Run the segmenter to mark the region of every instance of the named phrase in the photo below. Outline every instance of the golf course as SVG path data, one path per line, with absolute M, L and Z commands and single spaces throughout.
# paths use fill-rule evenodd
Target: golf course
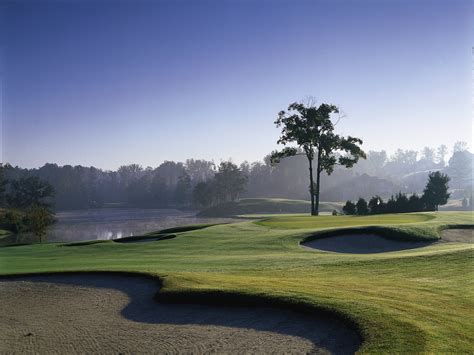
M 127 336 L 127 348 L 108 347 L 120 352 L 147 351 L 196 351 L 179 342 L 175 344 L 163 340 L 171 333 L 179 334 L 178 325 L 189 327 L 181 332 L 192 337 L 194 327 L 214 325 L 208 336 L 223 336 L 223 346 L 217 348 L 204 338 L 201 351 L 257 352 L 263 348 L 252 347 L 252 334 L 242 333 L 247 328 L 279 335 L 266 339 L 258 336 L 267 351 L 288 352 L 309 352 L 313 351 L 374 353 L 387 352 L 472 353 L 474 341 L 474 281 L 472 212 L 430 212 L 360 216 L 313 216 L 292 214 L 260 216 L 255 220 L 229 224 L 191 227 L 159 232 L 140 237 L 140 243 L 122 243 L 103 241 L 6 246 L 0 248 L 1 300 L 6 309 L 14 310 L 0 318 L 0 340 L 2 352 L 40 351 L 59 352 L 71 350 L 54 336 L 38 336 L 35 331 L 27 332 L 27 328 L 49 318 L 35 318 L 35 312 L 50 312 L 50 334 L 74 333 L 78 328 L 90 330 L 82 336 L 93 340 L 75 342 L 75 352 L 101 351 L 94 347 L 96 337 L 109 346 L 113 336 L 100 333 L 99 325 L 109 324 L 105 312 L 118 312 L 116 316 L 134 321 L 130 331 L 115 329 L 122 336 Z M 156 322 L 151 319 L 160 308 L 167 318 L 174 319 L 172 326 L 154 331 L 155 343 L 151 344 L 150 332 L 135 330 L 144 324 Z M 263 319 L 272 318 L 266 326 L 248 324 L 245 314 L 253 309 Z M 341 347 L 311 333 L 318 332 L 318 327 L 330 330 L 325 336 L 348 343 Z M 286 329 L 277 315 L 289 321 L 295 317 L 303 317 L 298 322 L 300 329 Z M 102 301 L 107 309 L 87 318 L 88 307 L 99 307 Z M 293 342 L 280 338 L 281 334 L 305 338 L 305 342 Z M 333 249 L 318 249 L 318 239 Z M 28 312 L 16 309 L 22 302 L 28 305 Z M 369 250 L 373 243 L 383 245 L 382 250 Z M 97 297 L 98 287 L 110 291 Z M 72 322 L 76 313 L 81 315 L 76 326 Z M 240 320 L 232 320 L 238 310 L 242 312 Z M 348 240 L 352 243 L 349 249 L 340 249 Z M 141 286 L 149 290 L 137 296 Z M 208 309 L 206 317 L 202 318 L 203 309 Z M 240 332 L 228 332 L 239 327 Z

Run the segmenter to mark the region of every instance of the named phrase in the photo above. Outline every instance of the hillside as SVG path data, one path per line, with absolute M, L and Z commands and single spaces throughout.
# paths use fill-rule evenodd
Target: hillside
M 203 217 L 224 217 L 254 214 L 275 214 L 298 213 L 309 213 L 310 209 L 310 202 L 303 200 L 277 199 L 275 198 L 246 198 L 238 201 L 223 203 L 203 210 L 198 213 L 198 216 Z M 334 202 L 320 202 L 320 212 L 330 212 L 335 209 L 339 210 L 343 207 L 340 203 Z

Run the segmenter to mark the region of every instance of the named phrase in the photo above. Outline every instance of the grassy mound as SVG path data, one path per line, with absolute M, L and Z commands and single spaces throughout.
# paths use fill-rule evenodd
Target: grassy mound
M 262 221 L 256 222 L 261 225 L 272 228 L 287 229 L 305 229 L 342 228 L 348 226 L 359 226 L 403 224 L 428 221 L 434 218 L 434 214 L 413 213 L 407 214 L 386 214 L 363 216 L 347 216 L 345 215 L 335 216 L 277 216 L 263 219 Z
M 226 295 L 226 302 L 232 304 L 236 296 L 245 295 L 249 300 L 264 299 L 283 305 L 288 303 L 339 314 L 355 325 L 364 339 L 360 353 L 472 353 L 474 349 L 474 267 L 472 260 L 474 245 L 467 243 L 433 243 L 427 247 L 380 254 L 338 254 L 303 249 L 298 244 L 308 235 L 330 229 L 380 226 L 401 233 L 422 238 L 436 238 L 445 226 L 472 225 L 472 214 L 460 212 L 439 212 L 411 214 L 358 217 L 332 216 L 309 217 L 295 216 L 275 216 L 261 221 L 211 226 L 207 228 L 181 232 L 179 236 L 164 243 L 116 243 L 108 242 L 65 248 L 57 243 L 0 248 L 0 274 L 94 271 L 114 271 L 143 273 L 160 277 L 163 283 L 162 297 L 186 299 L 192 303 L 195 297 L 201 301 L 217 302 L 218 295 Z
M 277 214 L 300 213 L 309 213 L 310 209 L 310 202 L 303 200 L 275 199 L 276 198 L 248 198 L 233 202 L 223 203 L 213 207 L 204 210 L 199 213 L 198 216 L 205 217 L 224 217 L 244 215 L 255 214 Z M 329 212 L 335 209 L 340 210 L 342 207 L 340 203 L 320 202 L 320 211 L 325 212 Z

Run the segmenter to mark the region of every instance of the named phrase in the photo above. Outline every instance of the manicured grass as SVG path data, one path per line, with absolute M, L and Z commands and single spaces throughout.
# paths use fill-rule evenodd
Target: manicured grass
M 305 200 L 276 199 L 268 198 L 248 198 L 233 202 L 223 203 L 213 207 L 204 210 L 199 213 L 200 216 L 213 217 L 224 217 L 246 215 L 253 214 L 298 213 L 308 213 L 310 210 L 310 202 Z M 329 212 L 335 209 L 340 210 L 342 209 L 342 204 L 334 202 L 320 202 L 320 210 L 323 211 Z
M 444 225 L 472 225 L 472 213 L 439 212 L 435 213 L 391 215 L 364 217 L 326 216 L 312 217 L 294 216 L 272 217 L 262 221 L 212 226 L 202 229 L 178 233 L 176 238 L 157 242 L 122 244 L 109 241 L 94 244 L 63 247 L 59 243 L 0 248 L 0 274 L 78 271 L 121 271 L 145 273 L 161 277 L 163 284 L 161 297 L 173 298 L 188 297 L 190 302 L 203 297 L 217 300 L 222 293 L 264 298 L 270 302 L 304 305 L 311 308 L 337 312 L 357 325 L 365 340 L 360 352 L 391 352 L 472 353 L 474 349 L 474 284 L 473 245 L 465 243 L 434 243 L 427 247 L 396 252 L 373 254 L 341 254 L 302 249 L 298 244 L 303 238 L 323 228 L 366 226 L 390 226 L 416 238 L 421 234 L 436 237 Z
M 320 216 L 316 217 L 307 215 L 301 216 L 277 216 L 265 219 L 257 223 L 263 226 L 267 226 L 272 228 L 291 229 L 299 229 L 330 228 L 352 226 L 375 225 L 400 224 L 420 222 L 426 221 L 433 219 L 433 215 L 429 214 L 386 214 L 363 216 L 347 216 L 343 215 L 339 216 Z

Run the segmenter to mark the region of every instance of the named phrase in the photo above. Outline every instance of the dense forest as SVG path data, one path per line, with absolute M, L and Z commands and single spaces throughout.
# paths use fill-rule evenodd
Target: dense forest
M 235 199 L 239 197 L 274 197 L 298 199 L 308 199 L 307 159 L 300 155 L 284 159 L 276 165 L 270 164 L 270 153 L 261 161 L 251 163 L 245 162 L 238 166 L 230 161 L 217 164 L 213 161 L 189 159 L 184 162 L 165 161 L 156 168 L 141 166 L 137 164 L 123 165 L 115 171 L 106 171 L 93 167 L 47 164 L 37 169 L 25 169 L 7 164 L 3 165 L 3 175 L 8 182 L 31 176 L 36 176 L 52 185 L 55 191 L 54 205 L 57 210 L 91 208 L 115 205 L 123 206 L 200 208 Z M 336 168 L 332 174 L 322 176 L 321 201 L 343 201 L 369 197 L 377 195 L 385 199 L 399 192 L 411 194 L 422 192 L 430 171 L 440 171 L 450 176 L 450 189 L 452 198 L 470 198 L 472 189 L 472 154 L 468 151 L 464 142 L 458 142 L 453 148 L 453 153 L 448 157 L 447 153 L 448 149 L 443 145 L 435 149 L 427 147 L 420 152 L 400 149 L 390 156 L 384 151 L 368 151 L 366 160 L 359 161 L 353 169 Z

